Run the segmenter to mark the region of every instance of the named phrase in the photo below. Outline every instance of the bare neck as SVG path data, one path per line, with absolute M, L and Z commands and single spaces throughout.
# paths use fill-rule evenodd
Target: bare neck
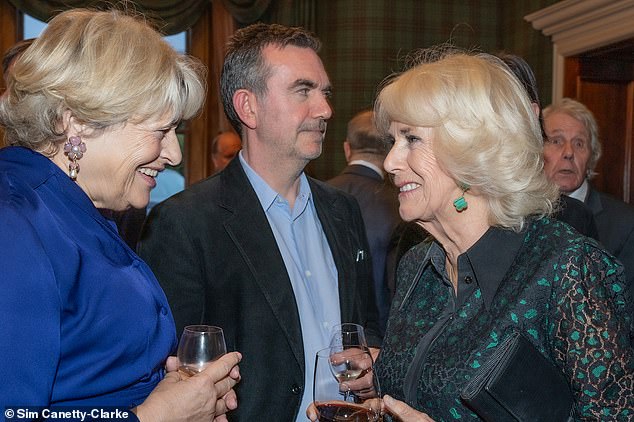
M 274 154 L 268 154 L 263 151 L 254 152 L 245 145 L 242 150 L 242 156 L 252 169 L 274 190 L 288 201 L 292 210 L 295 201 L 299 193 L 300 179 L 302 173 L 307 162 L 298 162 L 295 160 L 285 160 Z

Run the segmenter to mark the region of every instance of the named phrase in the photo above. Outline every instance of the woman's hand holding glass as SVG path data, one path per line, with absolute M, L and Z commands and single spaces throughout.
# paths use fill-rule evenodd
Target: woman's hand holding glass
M 228 411 L 237 408 L 237 401 L 233 388 L 240 379 L 238 364 L 242 357 L 239 352 L 232 352 L 224 355 L 215 361 L 205 366 L 203 371 L 193 376 L 185 376 L 175 368 L 179 367 L 172 359 L 168 364 L 168 373 L 142 404 L 137 407 L 134 411 L 141 422 L 158 422 L 167 421 L 176 422 L 219 421 L 226 420 L 224 414 Z
M 227 353 L 226 344 L 223 331 L 220 327 L 205 325 L 191 325 L 184 328 L 179 344 L 178 349 L 177 356 L 180 362 L 179 371 L 186 376 L 191 376 L 203 371 L 205 367 L 215 360 Z
M 353 348 L 343 349 L 339 347 L 329 347 L 319 351 L 316 355 L 313 391 L 313 405 L 308 409 L 307 413 L 312 420 L 318 420 L 324 422 L 343 421 L 366 422 L 380 421 L 381 409 L 380 392 L 374 376 L 372 359 L 367 348 Z
M 237 408 L 237 398 L 233 388 L 240 379 L 238 364 L 242 356 L 236 352 L 227 354 L 223 331 L 219 327 L 200 325 L 185 327 L 179 343 L 177 358 L 170 357 L 166 363 L 167 374 L 143 403 L 134 410 L 140 421 L 210 421 L 225 421 L 227 411 Z

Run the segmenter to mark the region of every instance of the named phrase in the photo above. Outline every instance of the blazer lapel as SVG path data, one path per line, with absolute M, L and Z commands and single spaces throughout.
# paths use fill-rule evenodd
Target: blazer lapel
M 590 187 L 588 193 L 585 203 L 595 216 L 599 214 L 603 211 L 603 208 L 600 196 L 592 187 Z
M 234 159 L 220 176 L 222 180 L 223 191 L 222 195 L 223 205 L 232 215 L 223 222 L 224 226 L 228 234 L 239 250 L 251 273 L 256 284 L 262 292 L 287 338 L 293 353 L 300 364 L 304 366 L 304 359 L 300 321 L 293 289 L 284 262 L 265 214 L 261 206 L 258 198 L 243 170 L 239 159 Z

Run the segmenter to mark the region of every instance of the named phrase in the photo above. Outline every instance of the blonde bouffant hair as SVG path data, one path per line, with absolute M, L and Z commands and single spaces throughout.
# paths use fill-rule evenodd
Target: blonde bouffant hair
M 73 9 L 59 14 L 51 20 L 44 32 L 16 60 L 9 75 L 7 92 L 0 101 L 0 122 L 5 128 L 5 139 L 9 145 L 18 145 L 53 155 L 65 137 L 61 124 L 63 114 L 68 111 L 81 123 L 94 130 L 101 130 L 128 122 L 139 123 L 153 117 L 171 116 L 174 122 L 195 116 L 203 105 L 206 93 L 204 68 L 194 59 L 176 52 L 140 15 L 134 16 L 126 12 L 116 10 L 102 11 L 83 9 Z
M 375 104 L 375 119 L 379 130 L 386 134 L 391 123 L 395 121 L 414 126 L 432 128 L 433 149 L 437 162 L 459 185 L 469 185 L 488 201 L 491 225 L 521 231 L 528 216 L 542 216 L 551 214 L 559 196 L 557 187 L 546 178 L 543 171 L 543 147 L 540 126 L 524 88 L 511 71 L 501 60 L 489 54 L 468 52 L 445 47 L 420 51 L 410 59 L 413 64 L 404 72 L 389 78 L 383 83 Z

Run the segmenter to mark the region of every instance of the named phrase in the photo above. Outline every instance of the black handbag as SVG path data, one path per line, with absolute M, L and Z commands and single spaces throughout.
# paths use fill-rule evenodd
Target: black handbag
M 567 381 L 561 371 L 535 348 L 529 339 L 518 332 L 514 332 L 500 344 L 489 359 L 462 391 L 461 400 L 486 422 L 522 421 L 531 422 L 545 421 L 549 422 L 568 421 L 573 415 L 574 398 Z

